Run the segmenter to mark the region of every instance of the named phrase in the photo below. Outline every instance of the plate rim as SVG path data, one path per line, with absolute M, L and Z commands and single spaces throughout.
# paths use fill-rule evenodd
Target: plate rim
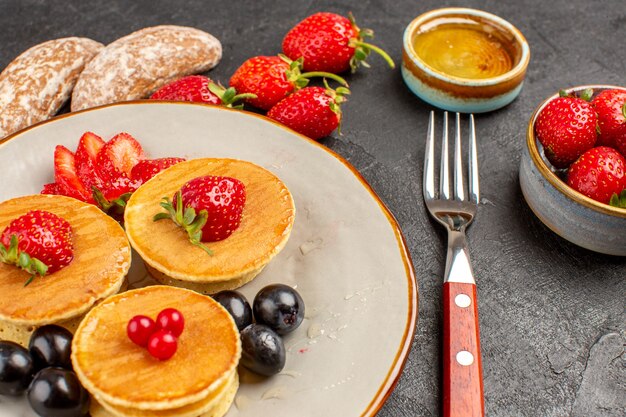
M 245 117 L 253 117 L 269 123 L 294 135 L 325 152 L 346 167 L 362 185 L 378 205 L 388 221 L 394 233 L 399 251 L 404 265 L 407 282 L 409 311 L 401 343 L 398 347 L 391 366 L 385 378 L 381 383 L 375 395 L 362 413 L 360 417 L 372 417 L 379 411 L 392 393 L 400 378 L 411 349 L 417 326 L 419 306 L 419 290 L 411 256 L 403 233 L 396 218 L 362 174 L 345 158 L 321 143 L 303 135 L 284 125 L 263 115 L 254 112 L 195 102 L 139 99 L 106 104 L 77 111 L 61 114 L 46 120 L 38 122 L 8 135 L 0 140 L 0 147 L 10 141 L 17 139 L 21 135 L 30 130 L 84 113 L 96 111 L 111 107 L 120 107 L 130 105 L 180 105 L 206 107 L 216 111 L 234 112 Z

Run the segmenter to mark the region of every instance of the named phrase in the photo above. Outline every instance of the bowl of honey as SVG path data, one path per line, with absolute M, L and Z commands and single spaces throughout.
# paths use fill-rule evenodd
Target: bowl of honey
M 510 23 L 500 17 L 480 10 L 465 8 L 443 8 L 430 11 L 415 18 L 406 28 L 403 39 L 403 52 L 402 75 L 405 82 L 412 92 L 431 105 L 450 111 L 469 113 L 476 113 L 492 111 L 507 105 L 520 94 L 530 58 L 529 46 L 521 32 Z

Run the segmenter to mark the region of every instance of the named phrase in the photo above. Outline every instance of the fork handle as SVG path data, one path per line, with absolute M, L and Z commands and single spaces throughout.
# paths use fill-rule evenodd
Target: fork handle
M 476 284 L 451 282 L 443 282 L 443 304 L 444 330 L 443 353 L 443 417 L 484 417 L 484 405 L 482 371 L 479 335 L 479 329 Z

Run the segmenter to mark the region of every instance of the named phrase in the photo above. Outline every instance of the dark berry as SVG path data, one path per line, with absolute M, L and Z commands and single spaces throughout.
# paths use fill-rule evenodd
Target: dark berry
M 29 349 L 31 355 L 33 359 L 36 371 L 52 366 L 56 366 L 68 369 L 72 369 L 70 358 L 71 353 L 72 333 L 64 327 L 53 325 L 45 325 L 35 330 L 30 338 Z
M 0 341 L 0 395 L 18 396 L 26 390 L 34 375 L 34 364 L 28 350 L 14 342 L 6 341 Z
M 259 324 L 251 324 L 241 332 L 242 351 L 241 364 L 252 371 L 261 375 L 270 376 L 278 373 L 284 368 L 286 357 L 286 351 L 281 337 L 269 327 Z
M 149 317 L 141 315 L 136 315 L 128 322 L 127 329 L 127 334 L 130 340 L 139 346 L 146 347 L 148 343 L 150 337 L 157 329 L 156 323 Z
M 169 332 L 176 337 L 180 336 L 182 334 L 184 327 L 184 318 L 181 312 L 172 308 L 168 308 L 161 311 L 157 317 L 156 323 L 158 328 L 165 330 Z
M 171 358 L 175 353 L 177 349 L 177 338 L 167 330 L 161 329 L 152 334 L 149 339 L 147 349 L 150 354 L 157 359 L 162 361 Z
M 81 417 L 86 416 L 89 410 L 89 394 L 81 385 L 75 373 L 68 370 L 56 367 L 50 367 L 42 370 L 36 374 L 28 389 L 27 397 L 30 404 L 34 411 L 41 417 Z
M 238 329 L 241 331 L 249 325 L 252 324 L 252 310 L 250 305 L 244 295 L 237 291 L 225 290 L 213 295 L 213 298 L 227 310 L 233 318 Z
M 254 317 L 258 323 L 267 325 L 281 335 L 289 333 L 296 329 L 301 323 L 304 317 L 304 313 L 305 309 L 303 300 L 297 291 L 287 285 L 281 284 L 272 284 L 261 289 L 254 299 L 253 306 Z

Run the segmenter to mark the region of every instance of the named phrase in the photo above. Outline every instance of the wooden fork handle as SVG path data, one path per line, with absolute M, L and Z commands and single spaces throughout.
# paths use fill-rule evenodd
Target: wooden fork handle
M 468 283 L 447 282 L 443 283 L 443 309 L 444 327 L 443 356 L 443 417 L 484 417 L 484 406 L 482 372 L 479 332 L 476 285 Z

